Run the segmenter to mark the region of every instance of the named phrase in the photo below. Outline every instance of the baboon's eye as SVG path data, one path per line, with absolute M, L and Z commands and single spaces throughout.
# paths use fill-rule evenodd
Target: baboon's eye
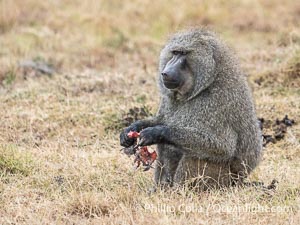
M 187 51 L 177 50 L 172 51 L 172 54 L 175 55 L 186 55 L 187 53 Z

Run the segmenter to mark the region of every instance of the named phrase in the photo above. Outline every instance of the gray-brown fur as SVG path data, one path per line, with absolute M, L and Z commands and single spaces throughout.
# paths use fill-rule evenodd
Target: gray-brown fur
M 203 29 L 198 29 L 178 33 L 171 37 L 161 52 L 158 78 L 161 95 L 160 107 L 156 116 L 147 120 L 137 121 L 125 130 L 121 136 L 121 144 L 124 143 L 125 134 L 130 130 L 141 131 L 141 136 L 146 141 L 142 144 L 157 144 L 158 157 L 155 178 L 156 183 L 181 184 L 191 179 L 204 188 L 208 187 L 227 186 L 240 177 L 245 177 L 255 168 L 260 160 L 262 148 L 262 142 L 251 94 L 244 75 L 240 69 L 238 64 L 231 52 L 213 33 Z M 174 51 L 188 52 L 186 59 L 191 72 L 184 79 L 189 81 L 177 89 L 171 90 L 165 87 L 161 74 L 167 64 L 172 57 Z

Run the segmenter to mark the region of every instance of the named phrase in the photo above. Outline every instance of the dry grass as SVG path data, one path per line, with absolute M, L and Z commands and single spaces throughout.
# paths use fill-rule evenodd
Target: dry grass
M 291 0 L 283 2 L 278 0 L 266 1 L 197 1 L 193 0 L 154 2 L 149 0 L 113 1 L 73 1 L 1 0 L 0 5 L 0 119 L 0 224 L 201 224 L 298 224 L 300 220 L 300 91 L 299 56 L 300 46 L 300 5 Z M 277 190 L 268 192 L 253 187 L 198 193 L 189 190 L 161 191 L 149 196 L 146 191 L 152 184 L 152 172 L 133 171 L 130 159 L 119 153 L 119 120 L 132 107 L 148 107 L 152 113 L 156 111 L 158 102 L 156 83 L 157 64 L 159 51 L 169 33 L 181 28 L 200 25 L 211 26 L 232 46 L 240 57 L 242 66 L 249 76 L 257 107 L 258 116 L 273 120 L 287 115 L 298 122 L 288 130 L 284 140 L 267 146 L 262 163 L 251 176 L 250 180 L 270 183 L 275 177 L 279 182 Z M 40 59 L 55 66 L 56 73 L 51 77 L 35 72 L 26 73 L 18 67 L 19 62 L 26 59 Z

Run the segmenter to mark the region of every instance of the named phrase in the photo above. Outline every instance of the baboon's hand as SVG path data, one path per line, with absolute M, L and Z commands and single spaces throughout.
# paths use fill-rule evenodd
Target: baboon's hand
M 169 130 L 166 126 L 156 126 L 154 127 L 149 127 L 145 129 L 140 132 L 140 140 L 139 145 L 142 146 L 148 146 L 154 144 L 161 143 L 167 141 Z
M 137 131 L 136 127 L 134 126 L 130 126 L 126 128 L 121 132 L 120 137 L 120 144 L 121 146 L 128 147 L 133 145 L 135 141 L 135 139 L 133 138 L 128 137 L 128 133 L 131 131 Z

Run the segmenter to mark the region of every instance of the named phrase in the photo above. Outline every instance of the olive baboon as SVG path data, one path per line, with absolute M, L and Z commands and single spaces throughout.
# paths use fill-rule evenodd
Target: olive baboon
M 121 133 L 120 138 L 121 145 L 127 147 L 133 145 L 133 139 L 126 137 L 129 131 L 140 131 L 140 146 L 157 144 L 158 159 L 155 174 L 155 181 L 159 184 L 183 184 L 187 179 L 204 188 L 213 187 L 228 186 L 245 177 L 254 169 L 260 160 L 262 145 L 261 135 L 256 116 L 251 94 L 245 77 L 238 65 L 237 61 L 226 46 L 211 32 L 204 29 L 197 29 L 178 33 L 171 37 L 161 52 L 159 71 L 159 84 L 161 95 L 160 107 L 155 117 L 135 122 Z

